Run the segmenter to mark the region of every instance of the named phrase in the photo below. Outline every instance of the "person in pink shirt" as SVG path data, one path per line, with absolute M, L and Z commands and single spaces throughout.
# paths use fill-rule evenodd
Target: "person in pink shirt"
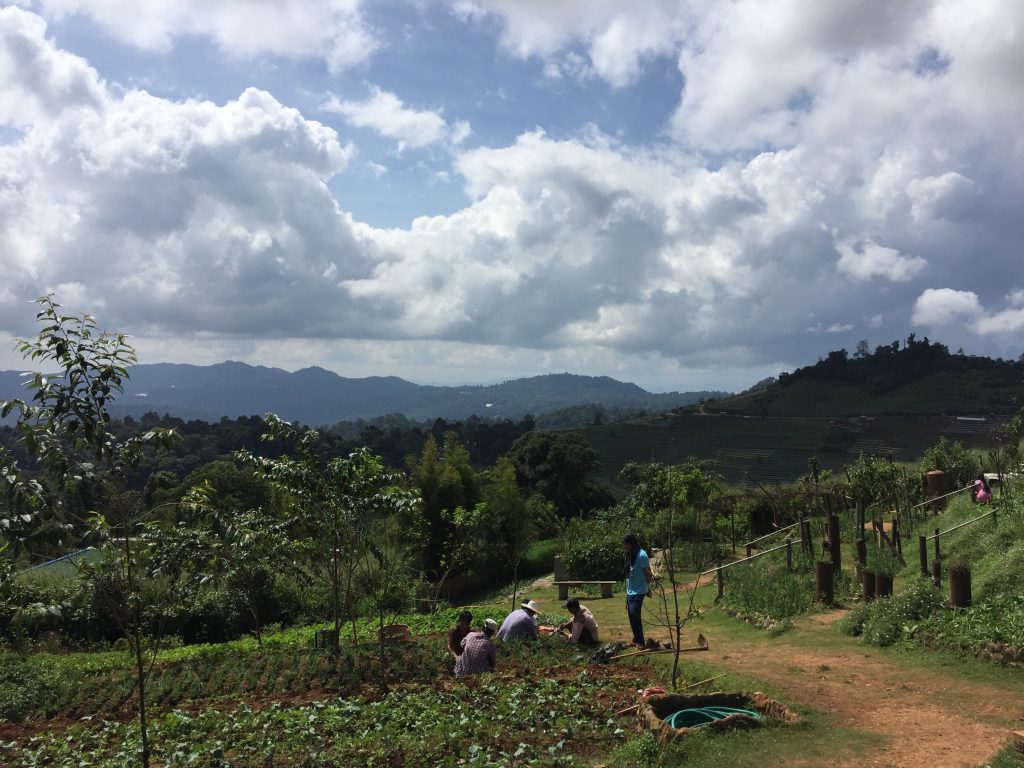
M 570 598 L 564 604 L 565 609 L 571 614 L 572 618 L 560 627 L 558 631 L 570 630 L 569 641 L 583 645 L 596 645 L 599 641 L 599 627 L 591 612 L 575 598 Z
M 979 473 L 974 483 L 974 499 L 976 503 L 986 503 L 992 500 L 992 493 L 989 485 L 985 478 L 983 473 Z

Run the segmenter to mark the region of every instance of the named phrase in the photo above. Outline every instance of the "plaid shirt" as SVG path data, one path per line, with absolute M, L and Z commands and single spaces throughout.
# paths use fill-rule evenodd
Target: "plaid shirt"
M 468 634 L 462 641 L 462 652 L 455 663 L 454 674 L 460 676 L 477 674 L 493 670 L 496 662 L 496 649 L 494 643 L 482 632 L 475 631 Z

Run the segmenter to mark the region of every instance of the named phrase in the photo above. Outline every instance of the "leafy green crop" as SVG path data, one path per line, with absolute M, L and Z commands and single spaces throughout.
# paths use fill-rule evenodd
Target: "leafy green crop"
M 584 756 L 595 749 L 609 749 L 625 740 L 625 732 L 614 725 L 607 697 L 617 692 L 617 683 L 583 670 L 570 680 L 490 678 L 440 689 L 395 691 L 375 702 L 360 697 L 288 707 L 276 703 L 260 710 L 244 705 L 231 712 L 207 709 L 197 714 L 174 711 L 156 720 L 151 731 L 157 749 L 153 757 L 168 767 L 210 768 L 228 766 L 275 765 L 331 766 L 342 765 L 388 766 L 398 764 L 412 768 L 435 766 L 575 766 L 589 764 Z M 38 737 L 29 747 L 0 746 L 0 757 L 13 766 L 87 766 L 117 768 L 128 763 L 138 749 L 138 726 L 104 721 Z

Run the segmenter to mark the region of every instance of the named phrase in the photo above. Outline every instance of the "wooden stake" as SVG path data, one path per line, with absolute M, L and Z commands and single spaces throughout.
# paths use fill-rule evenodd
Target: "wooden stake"
M 724 677 L 729 673 L 724 673 L 689 685 L 679 690 L 683 691 L 688 690 Z

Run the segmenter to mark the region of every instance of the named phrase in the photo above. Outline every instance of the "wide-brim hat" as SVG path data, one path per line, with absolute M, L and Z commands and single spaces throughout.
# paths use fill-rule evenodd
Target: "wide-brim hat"
M 540 607 L 538 603 L 532 599 L 527 602 L 521 603 L 521 607 L 533 613 L 538 614 L 540 611 Z

